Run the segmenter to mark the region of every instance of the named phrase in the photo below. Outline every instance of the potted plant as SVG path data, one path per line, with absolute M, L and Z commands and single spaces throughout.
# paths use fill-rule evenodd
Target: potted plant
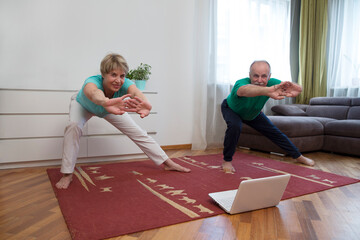
M 133 69 L 129 71 L 126 77 L 134 81 L 138 89 L 143 90 L 145 89 L 146 81 L 148 80 L 151 73 L 150 70 L 151 70 L 151 66 L 150 65 L 141 63 L 136 69 Z

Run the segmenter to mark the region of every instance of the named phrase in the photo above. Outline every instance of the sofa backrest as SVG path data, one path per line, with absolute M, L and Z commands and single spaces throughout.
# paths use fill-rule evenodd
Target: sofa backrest
M 304 116 L 323 117 L 336 119 L 341 120 L 347 119 L 360 120 L 360 97 L 356 98 L 342 97 L 316 97 L 311 99 L 309 105 L 299 104 L 282 104 L 273 106 L 271 109 L 276 115 L 293 116 Z
M 310 99 L 309 107 L 306 110 L 306 114 L 309 116 L 320 117 L 324 117 L 338 119 L 338 120 L 347 119 L 352 100 L 352 98 L 332 97 L 317 97 Z
M 310 105 L 331 105 L 350 106 L 352 103 L 353 98 L 343 97 L 315 97 L 310 99 Z
M 348 119 L 356 119 L 360 120 L 360 98 L 353 98 L 351 102 L 351 106 L 348 113 Z
M 317 97 L 310 99 L 309 105 L 306 110 L 306 114 L 309 116 L 324 117 L 332 118 L 341 120 L 342 119 L 360 119 L 360 98 L 338 97 Z

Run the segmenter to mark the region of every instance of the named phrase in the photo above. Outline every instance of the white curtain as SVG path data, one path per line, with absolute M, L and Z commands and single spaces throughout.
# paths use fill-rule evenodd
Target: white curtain
M 215 42 L 216 36 L 216 24 L 217 0 L 195 0 L 196 8 L 196 20 L 195 24 L 196 36 L 195 59 L 195 78 L 194 87 L 195 91 L 194 100 L 194 124 L 192 145 L 192 149 L 196 150 L 207 148 L 208 143 L 207 138 L 208 127 L 207 122 L 213 117 L 213 113 L 208 113 L 208 106 L 209 106 L 215 103 L 209 101 L 207 97 L 214 99 L 211 95 L 212 93 L 208 93 L 208 85 L 213 85 L 215 82 L 215 75 L 216 71 L 215 62 L 216 46 Z
M 221 113 L 220 106 L 222 102 L 229 94 L 232 86 L 237 80 L 249 76 L 249 65 L 255 60 L 266 60 L 270 62 L 272 69 L 272 77 L 285 81 L 291 81 L 289 58 L 290 30 L 290 0 L 196 0 L 196 13 L 197 19 L 196 26 L 197 32 L 195 78 L 195 114 L 192 146 L 194 150 L 207 148 L 222 147 L 226 126 Z M 266 114 L 269 108 L 264 108 Z M 274 102 L 269 101 L 268 106 Z
M 360 14 L 360 0 L 329 0 L 328 5 L 329 33 L 328 37 L 327 76 L 327 96 L 336 97 L 340 97 L 344 96 L 351 97 L 360 97 Z

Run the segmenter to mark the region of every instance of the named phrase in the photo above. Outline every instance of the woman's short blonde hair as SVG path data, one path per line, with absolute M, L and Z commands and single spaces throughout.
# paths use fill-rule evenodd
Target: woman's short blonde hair
M 125 58 L 118 54 L 112 53 L 107 55 L 106 55 L 101 62 L 100 69 L 102 75 L 108 74 L 109 73 L 114 70 L 118 69 L 122 69 L 125 73 L 126 74 L 128 73 L 129 69 L 128 65 L 125 59 Z

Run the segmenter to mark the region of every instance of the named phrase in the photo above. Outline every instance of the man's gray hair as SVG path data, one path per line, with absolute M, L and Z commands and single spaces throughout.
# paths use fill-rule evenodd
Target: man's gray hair
M 264 60 L 256 60 L 250 65 L 249 72 L 250 74 L 251 72 L 252 66 L 256 63 L 263 62 L 261 63 L 266 63 L 269 67 L 269 74 L 271 74 L 271 67 L 268 61 Z

